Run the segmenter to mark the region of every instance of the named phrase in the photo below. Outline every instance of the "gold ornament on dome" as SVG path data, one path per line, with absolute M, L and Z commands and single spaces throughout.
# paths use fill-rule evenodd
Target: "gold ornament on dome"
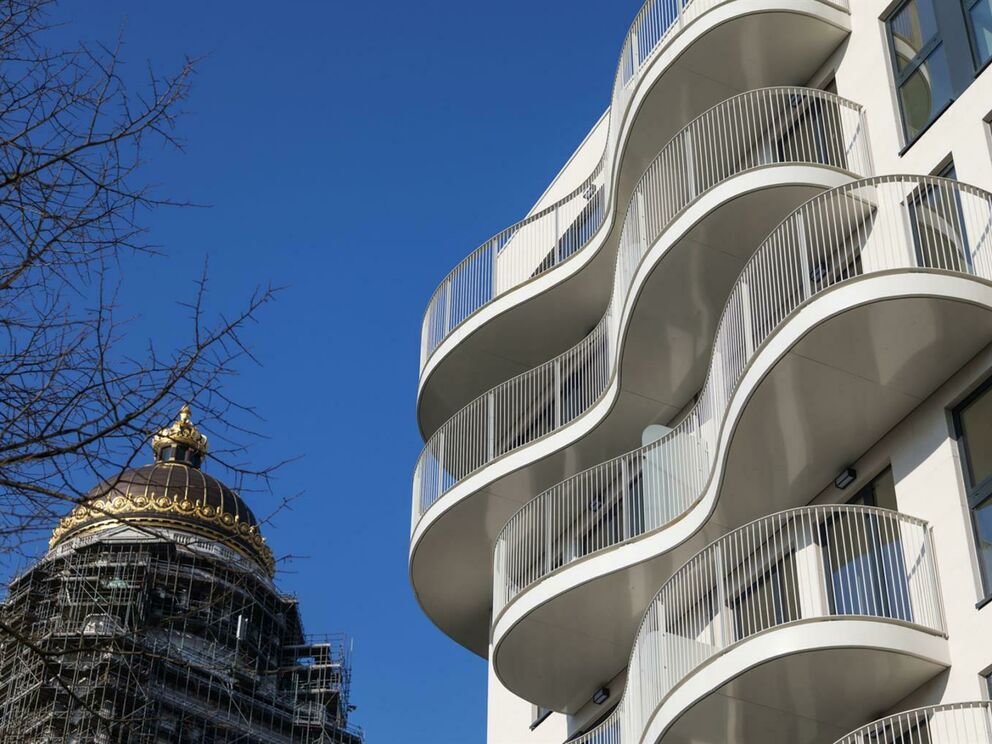
M 106 516 L 115 518 L 108 522 L 102 522 L 92 525 L 94 529 L 111 527 L 115 524 L 124 524 L 133 521 L 147 527 L 153 527 L 191 529 L 191 525 L 185 522 L 179 523 L 144 515 L 139 518 L 131 518 L 137 511 L 150 510 L 162 515 L 173 514 L 188 516 L 192 513 L 187 506 L 191 502 L 170 499 L 166 496 L 155 498 L 153 493 L 151 500 L 128 495 L 104 499 L 98 499 L 75 507 L 70 514 L 62 518 L 53 532 L 49 545 L 50 550 L 68 533 L 95 518 Z M 241 522 L 237 516 L 218 510 L 211 506 L 197 503 L 192 511 L 204 524 L 207 529 L 197 531 L 206 536 L 220 539 L 226 545 L 261 564 L 271 576 L 275 571 L 274 555 L 256 526 Z M 243 545 L 226 540 L 223 537 L 238 538 L 248 545 Z
M 200 453 L 205 456 L 208 451 L 208 438 L 200 432 L 191 421 L 191 410 L 188 404 L 184 404 L 181 408 L 177 420 L 170 426 L 159 431 L 152 440 L 152 447 L 157 457 L 162 448 L 167 446 L 184 445 Z

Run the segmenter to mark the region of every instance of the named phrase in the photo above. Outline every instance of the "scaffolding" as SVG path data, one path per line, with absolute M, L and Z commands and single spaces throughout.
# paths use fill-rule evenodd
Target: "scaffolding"
M 0 743 L 193 744 L 247 742 L 321 744 L 362 744 L 362 732 L 349 724 L 350 656 L 345 636 L 305 637 L 296 598 L 279 593 L 268 577 L 250 565 L 173 540 L 117 540 L 105 538 L 54 551 L 12 581 L 0 611 L 6 632 L 0 635 Z

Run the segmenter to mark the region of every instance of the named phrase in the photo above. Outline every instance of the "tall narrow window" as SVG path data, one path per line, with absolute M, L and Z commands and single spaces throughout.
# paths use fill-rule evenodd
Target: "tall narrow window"
M 962 0 L 963 5 L 968 25 L 976 66 L 983 67 L 992 57 L 992 0 Z
M 888 22 L 890 44 L 894 64 L 896 83 L 907 138 L 912 141 L 943 109 L 951 100 L 953 93 L 945 46 L 937 23 L 933 0 L 908 0 L 893 15 Z
M 977 551 L 985 595 L 992 596 L 992 380 L 964 402 L 955 413 L 956 431 L 961 451 L 965 481 L 968 491 L 968 501 L 972 516 Z
M 891 468 L 887 468 L 868 484 L 852 497 L 848 503 L 856 505 L 872 506 L 892 510 L 897 509 L 894 481 Z
M 529 726 L 530 730 L 534 730 L 550 716 L 552 711 L 549 709 L 536 705 L 532 705 L 532 722 Z
M 828 593 L 832 613 L 839 615 L 871 615 L 911 621 L 913 615 L 900 533 L 890 521 L 873 512 L 831 519 L 823 526 L 821 540 L 828 579 Z M 895 488 L 891 469 L 886 469 L 853 497 L 849 504 L 896 510 Z

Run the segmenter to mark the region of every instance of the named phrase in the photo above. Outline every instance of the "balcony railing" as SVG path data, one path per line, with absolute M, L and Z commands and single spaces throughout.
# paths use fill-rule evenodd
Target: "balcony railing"
M 988 701 L 978 701 L 921 708 L 880 719 L 846 736 L 835 744 L 992 744 L 992 704 Z
M 611 194 L 613 161 L 625 114 L 641 75 L 649 62 L 669 45 L 685 27 L 708 11 L 734 0 L 648 0 L 637 15 L 626 36 L 615 77 L 609 115 L 607 146 L 589 177 L 575 190 L 554 204 L 505 229 L 479 247 L 457 265 L 438 286 L 428 304 L 422 326 L 420 366 L 422 371 L 431 355 L 450 333 L 469 317 L 501 295 L 559 265 L 586 246 L 606 222 Z M 848 10 L 848 0 L 820 0 L 825 5 Z
M 630 284 L 646 252 L 681 213 L 704 194 L 736 175 L 768 166 L 786 164 L 821 165 L 860 175 L 873 172 L 863 112 L 857 105 L 824 91 L 800 88 L 768 88 L 737 95 L 702 114 L 674 137 L 646 170 L 634 190 L 621 230 L 611 301 L 606 313 L 593 331 L 577 345 L 548 362 L 515 377 L 480 396 L 443 424 L 427 443 L 417 463 L 414 478 L 413 511 L 414 526 L 424 512 L 458 481 L 495 459 L 563 427 L 590 408 L 602 396 L 613 377 L 620 324 Z
M 731 292 L 716 333 L 708 375 L 695 406 L 673 430 L 659 440 L 573 476 L 528 502 L 510 519 L 497 540 L 494 562 L 494 618 L 521 591 L 571 562 L 665 527 L 689 511 L 708 488 L 727 411 L 746 369 L 767 338 L 799 307 L 842 282 L 872 274 L 900 270 L 942 271 L 992 280 L 992 194 L 954 181 L 930 177 L 894 176 L 855 182 L 827 192 L 805 203 L 774 230 L 746 265 Z
M 576 744 L 623 744 L 639 742 L 650 719 L 672 690 L 706 661 L 757 634 L 802 622 L 859 618 L 908 625 L 933 634 L 945 633 L 929 528 L 923 521 L 884 509 L 854 506 L 815 506 L 786 511 L 745 525 L 710 544 L 675 572 L 648 607 L 630 658 L 625 693 L 613 714 L 597 728 L 572 741 Z

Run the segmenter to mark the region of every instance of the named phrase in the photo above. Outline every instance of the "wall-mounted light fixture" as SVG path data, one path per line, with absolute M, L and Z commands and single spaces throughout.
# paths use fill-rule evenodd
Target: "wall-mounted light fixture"
M 609 697 L 610 693 L 608 688 L 602 687 L 596 691 L 593 695 L 592 699 L 594 703 L 598 705 L 602 705 Z
M 853 483 L 857 479 L 857 474 L 854 468 L 848 467 L 837 476 L 834 482 L 835 487 L 841 490 L 845 489 Z

